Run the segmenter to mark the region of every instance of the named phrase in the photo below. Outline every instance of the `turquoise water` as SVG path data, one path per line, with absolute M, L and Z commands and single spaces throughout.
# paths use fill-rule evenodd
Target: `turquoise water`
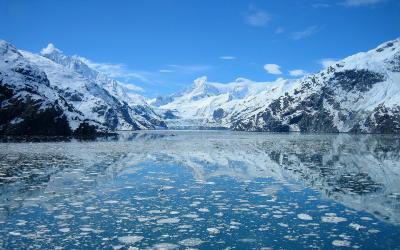
M 155 131 L 135 133 L 122 133 L 117 137 L 88 140 L 33 138 L 26 140 L 7 138 L 0 145 L 0 248 L 5 249 L 253 249 L 301 249 L 305 248 L 328 249 L 342 248 L 381 249 L 400 249 L 400 137 L 379 135 L 349 135 L 345 134 L 317 135 L 219 132 L 213 131 L 196 132 L 190 131 Z

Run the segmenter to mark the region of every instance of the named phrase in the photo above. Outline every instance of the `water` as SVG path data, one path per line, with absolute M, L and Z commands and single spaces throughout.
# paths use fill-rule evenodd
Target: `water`
M 331 249 L 339 247 L 369 249 L 400 249 L 400 136 L 335 134 L 329 135 L 316 135 L 220 132 L 154 131 L 155 132 L 123 133 L 117 137 L 87 141 L 63 139 L 32 138 L 25 142 L 4 139 L 0 146 L 0 248 L 7 249 L 180 249 L 184 248 L 213 249 L 299 249 L 306 248 Z

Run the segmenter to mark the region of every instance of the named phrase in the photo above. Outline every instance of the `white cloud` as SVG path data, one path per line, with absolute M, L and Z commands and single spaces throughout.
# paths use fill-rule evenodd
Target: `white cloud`
M 321 67 L 326 68 L 332 65 L 337 63 L 338 60 L 331 58 L 326 58 L 319 60 L 319 63 L 323 66 Z
M 303 70 L 299 69 L 294 69 L 296 70 L 290 70 L 289 73 L 291 76 L 302 76 L 307 74 L 307 72 Z
M 318 26 L 314 25 L 312 26 L 310 26 L 305 29 L 301 31 L 293 32 L 292 35 L 292 39 L 296 40 L 300 40 L 308 37 L 314 34 L 318 31 Z
M 164 73 L 170 73 L 175 71 L 168 69 L 167 69 L 161 69 L 157 72 Z
M 342 4 L 346 6 L 353 7 L 364 6 L 368 5 L 372 5 L 384 2 L 387 0 L 345 0 Z
M 325 3 L 316 3 L 311 6 L 314 8 L 328 8 L 332 6 L 331 4 Z
M 55 52 L 58 53 L 62 53 L 62 51 L 55 47 L 53 43 L 49 43 L 47 47 L 42 49 L 40 53 L 43 55 L 47 54 L 51 54 Z
M 246 23 L 250 25 L 258 27 L 267 25 L 270 20 L 271 20 L 271 16 L 266 12 L 264 10 L 258 9 L 252 6 L 250 6 L 249 10 L 246 16 Z
M 144 92 L 144 89 L 143 88 L 133 84 L 129 83 L 128 83 L 118 82 L 123 85 L 127 90 L 137 92 Z
M 222 56 L 220 57 L 219 58 L 219 59 L 226 60 L 234 60 L 237 58 L 233 56 Z
M 129 70 L 125 64 L 102 63 L 99 63 L 91 61 L 85 58 L 80 57 L 80 59 L 84 61 L 88 66 L 112 78 L 121 78 L 129 80 L 131 79 L 135 79 L 139 80 L 143 82 L 150 82 L 146 75 L 150 74 L 148 73 L 150 72 L 140 71 L 135 71 Z
M 282 74 L 281 69 L 280 71 L 280 66 L 276 64 L 266 64 L 265 63 L 264 68 L 269 74 L 279 75 L 277 74 Z

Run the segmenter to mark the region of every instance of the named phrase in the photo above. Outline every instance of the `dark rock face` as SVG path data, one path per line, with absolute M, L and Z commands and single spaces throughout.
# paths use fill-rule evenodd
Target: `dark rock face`
M 369 128 L 369 133 L 390 133 L 388 134 L 396 133 L 400 133 L 400 108 L 399 106 L 392 108 L 388 108 L 382 105 L 381 105 L 376 108 L 373 111 L 363 123 L 363 127 Z M 358 126 L 353 129 L 353 132 L 360 132 L 360 126 Z
M 0 134 L 5 135 L 35 135 L 58 136 L 68 136 L 76 133 L 81 134 L 86 132 L 97 133 L 100 129 L 101 125 L 97 126 L 92 120 L 91 130 L 85 129 L 81 129 L 77 132 L 72 130 L 70 126 L 70 120 L 66 117 L 66 113 L 70 112 L 72 120 L 78 123 L 82 121 L 82 113 L 76 110 L 62 95 L 57 88 L 52 87 L 45 73 L 26 63 L 19 52 L 9 45 L 3 46 L 3 55 L 12 52 L 16 58 L 17 63 L 13 62 L 14 66 L 7 60 L 2 61 L 3 65 L 0 72 Z M 79 96 L 67 95 L 66 98 L 79 98 Z M 103 132 L 105 128 L 101 128 Z
M 393 72 L 398 72 L 396 73 L 400 72 L 400 53 L 397 53 L 393 56 L 394 57 L 388 60 L 386 60 L 386 64 L 388 65 L 389 70 L 391 70 Z
M 12 45 L 0 39 L 0 134 L 31 135 L 85 135 L 102 134 L 119 129 L 153 129 L 157 127 L 166 127 L 165 123 L 153 109 L 142 100 L 133 108 L 129 102 L 135 103 L 137 99 L 131 100 L 117 81 L 110 79 L 89 67 L 77 57 L 64 56 L 59 50 L 54 49 L 54 54 L 49 54 L 47 58 L 27 52 L 19 51 Z
M 399 85 L 398 78 L 400 71 L 400 39 L 384 43 L 375 49 L 349 57 L 335 64 L 328 67 L 317 74 L 309 75 L 295 82 L 288 91 L 272 101 L 268 100 L 264 107 L 260 105 L 256 107 L 244 109 L 232 116 L 232 129 L 238 130 L 261 131 L 283 131 L 287 130 L 305 132 L 340 132 L 363 133 L 400 133 L 400 105 L 398 101 Z
M 221 108 L 217 108 L 219 109 L 214 110 L 213 114 L 213 118 L 214 120 L 219 121 L 224 117 L 225 113 L 223 109 Z
M 176 119 L 179 117 L 175 115 L 171 110 L 168 110 L 162 114 L 162 118 L 165 119 Z
M 40 73 L 36 71 L 28 65 L 24 65 L 24 67 L 17 66 L 12 69 L 15 72 L 24 75 L 25 78 L 26 79 L 24 80 L 37 82 L 44 85 L 48 87 L 50 86 L 50 83 L 45 73 L 44 72 L 40 72 Z
M 342 87 L 346 91 L 350 92 L 351 91 L 358 91 L 365 92 L 369 90 L 376 83 L 384 81 L 385 77 L 383 75 L 373 72 L 365 70 L 346 70 L 339 72 L 335 72 L 333 77 L 330 81 Z
M 81 123 L 79 127 L 73 132 L 73 135 L 78 136 L 95 136 L 100 134 L 102 133 L 98 133 L 97 128 L 97 127 L 84 122 L 85 123 Z
M 300 131 L 305 132 L 321 132 L 332 133 L 339 132 L 337 128 L 333 125 L 333 119 L 329 113 L 325 111 L 322 111 L 315 114 L 316 115 L 308 114 L 303 114 L 301 120 L 297 123 L 300 129 Z
M 386 80 L 384 75 L 366 70 L 348 70 L 337 72 L 333 66 L 327 69 L 331 73 L 331 77 L 327 78 L 321 74 L 323 81 L 317 81 L 316 76 L 311 76 L 302 81 L 300 86 L 294 90 L 292 94 L 286 94 L 271 102 L 264 110 L 251 117 L 244 119 L 238 119 L 233 122 L 232 128 L 237 130 L 284 132 L 292 130 L 303 132 L 316 132 L 333 133 L 340 132 L 337 123 L 347 124 L 351 127 L 348 132 L 359 133 L 399 133 L 400 119 L 400 113 L 399 108 L 394 108 L 390 109 L 382 105 L 372 111 L 362 111 L 356 112 L 343 105 L 342 100 L 346 101 L 346 96 L 336 99 L 337 92 L 344 93 L 350 93 L 357 98 L 365 98 L 360 95 L 370 90 L 374 85 Z M 335 119 L 335 113 L 338 115 Z
M 0 106 L 2 106 L 0 120 L 0 134 L 11 135 L 70 135 L 72 132 L 60 106 L 56 102 L 51 106 L 44 109 L 40 109 L 43 104 L 43 100 L 34 100 L 28 97 L 26 100 L 20 99 L 14 96 L 14 91 L 10 88 L 2 84 L 0 87 Z

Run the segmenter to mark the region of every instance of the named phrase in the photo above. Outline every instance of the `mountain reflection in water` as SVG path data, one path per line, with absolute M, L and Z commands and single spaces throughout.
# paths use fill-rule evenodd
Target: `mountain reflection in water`
M 389 245 L 376 247 L 399 247 L 400 226 L 400 137 L 391 135 L 303 134 L 244 133 L 221 131 L 150 131 L 152 132 L 122 133 L 114 137 L 85 140 L 62 138 L 55 142 L 48 138 L 25 139 L 3 138 L 0 147 L 0 234 L 0 243 L 6 248 L 26 246 L 33 248 L 43 247 L 40 235 L 34 234 L 38 227 L 43 226 L 48 229 L 42 234 L 54 238 L 55 243 L 46 247 L 62 246 L 77 247 L 76 242 L 81 242 L 86 247 L 126 246 L 136 245 L 141 248 L 174 247 L 183 246 L 190 247 L 219 248 L 223 246 L 258 248 L 265 246 L 278 247 L 363 246 L 363 242 L 341 236 L 339 229 L 338 238 L 328 239 L 321 234 L 318 240 L 303 239 L 302 244 L 290 242 L 301 234 L 281 236 L 290 243 L 277 240 L 266 243 L 259 239 L 244 239 L 239 243 L 225 236 L 218 240 L 211 238 L 234 229 L 235 225 L 232 221 L 243 224 L 256 214 L 246 215 L 247 208 L 257 214 L 260 232 L 262 220 L 276 220 L 276 224 L 266 225 L 270 229 L 290 227 L 294 219 L 284 219 L 289 215 L 302 222 L 314 222 L 313 227 L 322 230 L 318 225 L 321 221 L 339 223 L 341 219 L 359 232 L 365 229 L 365 240 L 376 230 L 384 232 Z M 128 235 L 134 234 L 138 238 L 123 238 L 128 229 L 120 226 L 110 232 L 90 220 L 85 222 L 75 221 L 77 209 L 73 204 L 83 204 L 85 208 L 92 207 L 106 219 L 123 220 L 123 215 L 133 221 L 142 221 L 144 225 Z M 213 203 L 199 209 L 200 213 L 218 210 L 204 218 L 210 223 L 216 221 L 221 222 L 204 231 L 207 237 L 193 229 L 190 224 L 178 224 L 185 219 L 177 215 L 185 213 L 203 218 L 194 212 L 195 204 L 205 203 L 207 199 L 215 199 Z M 352 223 L 351 218 L 341 217 L 326 208 L 325 201 L 338 204 L 349 214 L 363 213 L 364 224 Z M 186 239 L 174 238 L 168 240 L 155 233 L 171 223 L 182 227 L 182 235 L 186 234 Z M 146 224 L 143 213 L 156 205 L 161 209 L 176 206 L 170 213 L 174 216 L 164 216 L 163 212 L 153 219 L 158 223 Z M 110 241 L 81 241 L 88 232 L 99 234 Z M 58 234 L 63 234 L 63 230 L 74 235 L 69 242 L 55 240 Z M 274 205 L 267 202 L 274 202 L 288 207 L 263 212 L 258 210 Z M 124 208 L 120 214 L 104 215 L 108 210 L 123 204 Z M 87 209 L 79 209 L 80 219 L 94 215 Z M 52 222 L 64 214 L 69 223 Z M 236 195 L 243 196 L 238 204 L 229 201 Z M 39 224 L 33 225 L 36 217 L 49 217 Z M 186 205 L 182 204 L 192 196 L 198 200 Z M 33 222 L 24 222 L 23 215 L 30 215 Z M 319 202 L 314 209 L 310 207 L 314 199 Z M 159 201 L 144 202 L 155 197 L 161 197 Z M 368 231 L 369 222 L 375 229 Z M 74 229 L 71 224 L 82 224 Z M 123 211 L 131 206 L 133 211 Z M 54 235 L 55 228 L 62 229 Z M 217 200 L 224 204 L 222 209 Z M 309 195 L 303 201 L 302 195 Z M 241 216 L 233 219 L 235 213 Z M 28 245 L 31 241 L 40 243 Z M 230 211 L 232 216 L 226 215 Z

